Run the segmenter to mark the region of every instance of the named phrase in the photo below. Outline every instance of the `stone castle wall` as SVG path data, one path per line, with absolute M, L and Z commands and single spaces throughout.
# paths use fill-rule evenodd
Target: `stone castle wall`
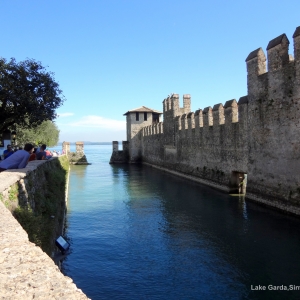
M 238 171 L 247 173 L 247 159 L 248 155 L 247 142 L 247 127 L 244 121 L 237 122 L 237 113 L 241 118 L 247 110 L 247 98 L 242 97 L 239 106 L 235 100 L 227 101 L 224 107 L 220 105 L 215 106 L 214 109 L 208 108 L 194 112 L 185 113 L 181 115 L 177 115 L 169 125 L 169 134 L 166 134 L 163 129 L 168 126 L 162 123 L 156 125 L 143 128 L 143 151 L 142 156 L 144 162 L 160 165 L 187 174 L 189 174 L 209 180 L 219 184 L 228 186 L 228 182 L 232 171 Z M 174 99 L 178 103 L 178 95 L 173 95 L 172 99 L 168 99 L 169 101 Z
M 246 60 L 247 74 L 248 95 L 236 100 L 232 100 L 192 112 L 190 110 L 190 95 L 183 95 L 183 108 L 179 108 L 179 96 L 174 94 L 163 101 L 164 122 L 144 127 L 141 131 L 141 150 L 143 162 L 195 177 L 212 183 L 223 189 L 229 189 L 233 173 L 247 173 L 248 180 L 247 189 L 247 196 L 258 201 L 295 213 L 300 214 L 300 65 L 300 27 L 297 28 L 293 36 L 294 44 L 294 59 L 288 52 L 289 42 L 285 34 L 278 37 L 269 42 L 267 49 L 267 60 L 261 47 L 250 53 Z

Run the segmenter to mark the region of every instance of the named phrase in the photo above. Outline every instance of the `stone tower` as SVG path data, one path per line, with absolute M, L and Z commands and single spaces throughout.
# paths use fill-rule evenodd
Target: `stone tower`
M 162 112 L 155 110 L 143 106 L 129 111 L 124 114 L 126 117 L 126 121 L 127 125 L 126 126 L 127 136 L 129 155 L 129 162 L 139 162 L 141 159 L 141 144 L 142 134 L 141 129 L 146 126 L 158 123 L 160 119 Z

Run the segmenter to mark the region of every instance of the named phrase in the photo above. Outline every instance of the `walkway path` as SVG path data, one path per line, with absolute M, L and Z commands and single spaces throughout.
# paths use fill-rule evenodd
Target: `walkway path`
M 0 293 L 0 299 L 48 299 L 88 299 L 81 290 L 76 287 L 71 278 L 63 275 L 50 257 L 34 244 L 29 242 L 27 234 L 20 225 L 6 208 L 0 200 Z

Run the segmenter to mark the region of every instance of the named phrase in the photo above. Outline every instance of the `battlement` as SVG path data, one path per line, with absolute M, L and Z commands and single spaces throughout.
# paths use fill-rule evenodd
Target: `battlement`
M 244 112 L 245 108 L 243 106 L 248 105 L 248 98 L 249 97 L 245 96 L 240 98 L 238 102 L 234 99 L 226 101 L 224 105 L 221 103 L 216 104 L 212 107 L 210 106 L 203 109 L 199 109 L 194 112 L 191 112 L 174 117 L 174 125 L 178 131 L 182 131 L 181 136 L 183 133 L 183 131 L 192 129 L 221 126 L 223 125 L 228 126 L 233 123 L 242 122 L 246 122 L 247 114 L 246 116 Z
M 112 144 L 113 148 L 113 152 L 118 152 L 119 150 L 119 142 L 117 141 L 113 141 Z M 128 141 L 122 141 L 122 149 L 124 149 L 120 151 L 128 151 Z
M 198 109 L 200 110 L 196 110 L 194 115 L 195 121 L 195 126 L 196 128 L 201 127 L 203 127 L 203 113 L 202 109 Z
M 252 104 L 255 99 L 260 99 L 269 97 L 272 98 L 281 98 L 288 97 L 288 94 L 292 94 L 293 92 L 286 93 L 291 90 L 291 86 L 296 86 L 295 82 L 299 81 L 300 71 L 300 26 L 296 28 L 293 36 L 294 52 L 294 56 L 289 54 L 289 40 L 285 34 L 280 35 L 269 42 L 266 49 L 267 53 L 267 58 L 262 48 L 259 48 L 251 52 L 246 59 L 247 69 L 247 81 L 249 100 L 249 104 Z M 281 91 L 281 95 L 277 94 L 279 89 Z
M 174 117 L 181 114 L 190 112 L 191 106 L 191 96 L 188 94 L 184 94 L 183 97 L 183 106 L 184 107 L 180 108 L 179 101 L 179 95 L 177 94 L 171 94 L 173 95 L 169 96 L 163 100 L 163 112 L 165 117 L 165 114 L 170 114 Z
M 181 129 L 183 130 L 187 129 L 187 114 L 183 114 L 181 117 Z
M 300 165 L 299 154 L 300 120 L 300 25 L 293 34 L 294 58 L 289 53 L 289 39 L 284 33 L 269 41 L 266 48 L 266 54 L 261 47 L 251 52 L 246 58 L 247 72 L 247 95 L 238 99 L 233 99 L 191 112 L 191 96 L 187 94 L 183 95 L 183 107 L 180 107 L 178 94 L 172 94 L 163 100 L 163 115 L 164 121 L 157 124 L 144 123 L 145 127 L 134 127 L 129 129 L 136 134 L 130 137 L 129 142 L 130 148 L 128 162 L 145 162 L 171 170 L 203 179 L 207 182 L 212 182 L 224 187 L 232 184 L 238 174 L 247 174 L 248 181 L 247 188 L 250 193 L 264 198 L 277 207 L 278 200 L 285 204 L 300 203 L 300 177 L 299 173 Z M 114 153 L 118 153 L 117 144 L 113 144 Z
M 203 126 L 213 126 L 213 120 L 212 107 L 210 106 L 203 109 Z
M 233 100 L 227 100 L 224 106 L 224 120 L 226 124 L 229 123 L 234 123 L 238 122 L 238 105 L 235 99 L 231 99 Z
M 294 58 L 296 61 L 300 61 L 300 26 L 298 26 L 295 31 L 293 35 L 294 43 Z
M 214 106 L 212 110 L 213 114 L 213 124 L 217 124 L 222 125 L 225 123 L 224 108 L 222 104 L 221 103 L 214 105 Z
M 258 76 L 263 74 L 267 72 L 266 67 L 266 60 L 268 67 L 268 72 L 272 72 L 277 71 L 283 68 L 290 63 L 295 61 L 298 62 L 300 61 L 300 26 L 296 28 L 296 29 L 293 35 L 294 51 L 294 57 L 288 53 L 290 43 L 286 35 L 287 34 L 282 34 L 275 38 L 270 41 L 267 46 L 267 60 L 264 52 L 262 48 L 259 48 L 253 51 L 248 55 L 246 59 L 248 76 Z
M 194 114 L 195 116 L 194 112 L 191 112 L 187 114 L 187 125 L 189 130 L 193 129 L 194 127 L 195 129 L 195 119 Z
M 248 104 L 248 95 L 240 98 L 238 102 L 234 99 L 226 101 L 224 105 L 220 103 L 213 105 L 213 107 L 209 106 L 203 109 L 199 109 L 194 112 L 185 112 L 181 113 L 178 111 L 176 116 L 172 117 L 174 114 L 167 116 L 161 126 L 161 130 L 164 126 L 164 128 L 169 131 L 168 134 L 171 134 L 176 127 L 176 131 L 181 131 L 190 130 L 204 127 L 212 127 L 229 124 L 241 122 L 246 122 L 247 114 L 244 113 L 245 109 L 241 107 Z M 144 136 L 151 135 L 159 133 L 163 133 L 163 131 L 159 131 L 155 129 L 155 126 L 148 126 L 144 128 L 143 133 Z M 178 94 L 172 96 L 173 98 L 170 97 L 164 100 L 164 104 L 171 107 L 170 111 L 174 107 L 172 103 L 176 103 L 179 98 Z M 190 95 L 184 95 L 183 99 L 187 101 L 186 110 L 191 104 L 191 99 Z M 181 136 L 184 133 L 182 131 Z
M 163 132 L 163 122 L 160 122 L 158 123 L 146 126 L 142 128 L 142 135 L 145 136 L 149 136 L 153 135 L 162 134 Z

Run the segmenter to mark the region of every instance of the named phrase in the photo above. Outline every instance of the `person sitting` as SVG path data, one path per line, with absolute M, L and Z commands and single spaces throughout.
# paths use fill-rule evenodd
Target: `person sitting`
M 27 164 L 31 153 L 32 153 L 33 149 L 33 145 L 31 144 L 25 144 L 24 150 L 20 150 L 15 153 L 11 156 L 0 162 L 0 172 L 2 172 L 8 169 L 20 169 L 25 168 Z
M 40 151 L 40 146 L 38 146 L 36 152 L 37 155 Z
M 9 157 L 13 154 L 14 154 L 14 152 L 11 146 L 12 145 L 7 145 L 7 150 L 4 150 L 3 154 L 4 158 L 4 160 Z
M 38 160 L 42 160 L 46 159 L 46 151 L 45 153 L 46 146 L 44 143 L 40 148 L 39 152 L 36 154 L 36 159 Z
M 52 158 L 53 155 L 52 155 L 51 151 L 47 150 L 45 150 L 46 155 L 46 159 L 48 159 Z
M 29 161 L 37 160 L 36 159 L 36 152 L 37 148 L 34 148 L 33 152 L 30 156 Z

